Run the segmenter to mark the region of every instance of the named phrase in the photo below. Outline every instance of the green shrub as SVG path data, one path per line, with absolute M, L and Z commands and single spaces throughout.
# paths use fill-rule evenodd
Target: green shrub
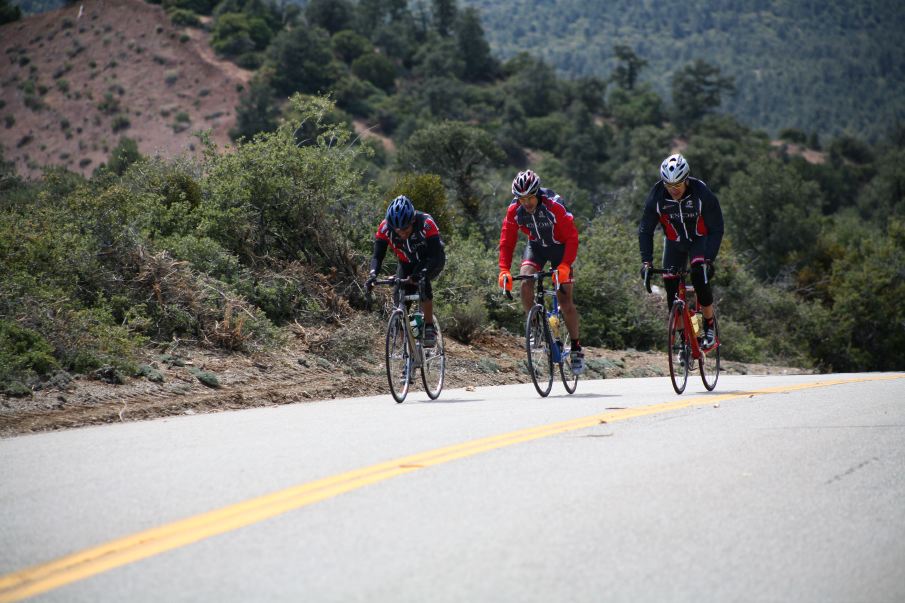
M 188 371 L 195 376 L 202 384 L 215 389 L 220 387 L 220 383 L 218 377 L 213 373 L 209 371 L 205 371 L 196 368 L 192 368 Z
M 465 343 L 470 342 L 478 333 L 489 325 L 488 302 L 498 295 L 496 285 L 498 271 L 495 253 L 487 249 L 478 238 L 458 238 L 454 245 L 447 246 L 447 265 L 433 286 L 435 309 L 445 334 Z
M 356 76 L 363 80 L 369 81 L 377 87 L 385 91 L 389 91 L 395 86 L 396 69 L 392 62 L 383 55 L 374 53 L 367 53 L 360 56 L 353 61 L 351 65 L 351 69 Z
M 111 123 L 112 131 L 115 133 L 119 132 L 130 127 L 131 123 L 128 117 L 122 114 L 117 114 L 113 119 Z
M 405 195 L 409 197 L 417 210 L 430 214 L 435 220 L 445 241 L 449 240 L 457 230 L 457 220 L 448 202 L 446 190 L 440 177 L 434 174 L 417 174 L 405 173 L 397 178 L 392 187 L 386 195 L 386 201 L 381 209 L 384 212 L 391 201 L 398 195 Z
M 332 36 L 331 43 L 334 52 L 346 63 L 350 63 L 366 53 L 373 51 L 373 45 L 368 39 L 351 30 L 344 30 L 338 32 Z
M 200 20 L 197 14 L 190 10 L 179 8 L 171 8 L 167 12 L 173 25 L 185 27 L 199 27 L 201 24 Z
M 360 261 L 358 246 L 364 225 L 372 225 L 372 217 L 366 215 L 356 162 L 363 149 L 349 145 L 350 133 L 346 125 L 332 124 L 326 120 L 334 105 L 321 97 L 306 99 L 297 95 L 290 99 L 297 116 L 291 116 L 275 132 L 259 134 L 250 141 L 237 143 L 235 152 L 212 157 L 202 186 L 208 194 L 202 207 L 204 235 L 218 241 L 244 263 L 254 265 L 266 258 L 272 263 L 302 260 L 316 268 L 337 271 L 341 278 L 358 275 Z M 296 134 L 306 122 L 312 136 L 299 145 Z
M 21 389 L 16 387 L 17 383 L 24 386 L 22 382 L 26 382 L 36 377 L 46 376 L 53 370 L 58 368 L 59 364 L 53 356 L 53 349 L 50 344 L 40 333 L 11 321 L 0 319 L 0 387 L 14 391 Z

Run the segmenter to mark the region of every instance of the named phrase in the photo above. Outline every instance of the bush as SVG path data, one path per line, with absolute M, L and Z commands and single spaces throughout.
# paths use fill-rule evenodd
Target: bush
M 24 395 L 31 392 L 24 384 L 37 377 L 46 376 L 60 365 L 53 356 L 53 349 L 49 342 L 37 332 L 11 321 L 0 319 L 0 386 L 11 395 Z
M 578 259 L 574 267 L 575 279 L 574 294 L 581 320 L 581 340 L 591 345 L 601 345 L 616 349 L 631 347 L 642 349 L 665 347 L 666 303 L 662 298 L 647 294 L 638 275 L 639 261 L 636 224 L 615 221 L 606 215 L 601 215 L 590 224 L 581 237 Z
M 445 334 L 465 343 L 470 342 L 475 336 L 489 325 L 488 303 L 498 294 L 496 284 L 497 271 L 495 254 L 486 248 L 478 238 L 471 237 L 457 240 L 455 244 L 447 247 L 447 262 L 446 267 L 433 287 L 436 312 Z
M 238 143 L 235 152 L 212 157 L 203 185 L 210 196 L 205 199 L 203 221 L 204 235 L 216 240 L 248 265 L 303 260 L 310 265 L 348 277 L 357 275 L 360 264 L 357 248 L 366 224 L 371 221 L 366 215 L 359 183 L 360 173 L 354 165 L 363 148 L 348 145 L 351 134 L 345 125 L 328 124 L 327 118 L 334 107 L 327 99 L 316 98 L 306 99 L 296 94 L 290 101 L 298 116 L 291 117 L 274 132 L 259 134 L 250 141 Z M 307 144 L 298 145 L 297 136 L 304 124 L 312 132 Z
M 380 89 L 389 92 L 394 86 L 396 74 L 396 69 L 392 62 L 384 56 L 376 53 L 368 53 L 360 56 L 352 62 L 351 67 L 354 74 L 363 80 L 369 81 Z
M 131 123 L 127 116 L 121 114 L 117 114 L 113 119 L 111 124 L 112 130 L 115 133 L 119 132 L 130 127 Z
M 211 37 L 211 47 L 221 55 L 232 57 L 239 56 L 249 52 L 264 50 L 270 43 L 273 34 L 272 30 L 264 18 L 236 12 L 228 12 L 217 15 Z
M 346 63 L 350 63 L 359 57 L 365 54 L 373 51 L 373 46 L 368 39 L 353 31 L 349 30 L 344 30 L 338 32 L 332 36 L 331 43 L 334 52 Z
M 199 17 L 194 11 L 178 8 L 174 8 L 167 11 L 173 25 L 187 27 L 199 27 L 201 24 Z
M 457 228 L 457 219 L 450 207 L 448 202 L 445 188 L 439 176 L 432 174 L 415 174 L 407 173 L 397 178 L 392 187 L 386 195 L 386 201 L 381 209 L 384 213 L 386 208 L 393 199 L 400 195 L 405 195 L 411 199 L 416 209 L 431 215 L 436 222 L 443 238 L 447 242 L 452 238 Z

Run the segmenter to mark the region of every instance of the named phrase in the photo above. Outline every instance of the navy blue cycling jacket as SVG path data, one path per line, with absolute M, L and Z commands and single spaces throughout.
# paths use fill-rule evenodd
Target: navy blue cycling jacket
M 638 230 L 639 238 L 639 246 L 642 262 L 653 262 L 653 234 L 657 224 L 661 225 L 667 240 L 682 243 L 689 243 L 701 237 L 706 237 L 705 260 L 710 261 L 715 260 L 720 247 L 724 231 L 724 223 L 721 209 L 718 199 L 702 180 L 690 177 L 686 181 L 687 186 L 684 196 L 678 200 L 672 199 L 662 181 L 658 181 L 648 195 Z

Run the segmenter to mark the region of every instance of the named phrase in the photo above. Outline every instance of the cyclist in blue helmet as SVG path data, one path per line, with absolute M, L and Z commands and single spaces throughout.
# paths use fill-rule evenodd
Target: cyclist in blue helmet
M 406 195 L 399 195 L 389 205 L 384 219 L 380 224 L 375 235 L 373 252 L 366 287 L 371 289 L 380 269 L 388 248 L 392 249 L 399 260 L 395 277 L 411 281 L 405 286 L 407 294 L 417 293 L 417 284 L 420 279 L 425 279 L 425 298 L 422 302 L 425 322 L 423 340 L 424 347 L 432 347 L 436 345 L 436 330 L 433 323 L 433 300 L 431 283 L 441 272 L 445 265 L 446 258 L 444 246 L 437 224 L 429 214 L 415 210 L 413 203 Z
M 665 237 L 662 265 L 664 269 L 682 270 L 690 258 L 691 264 L 691 279 L 706 322 L 703 348 L 710 348 L 717 345 L 713 314 L 713 295 L 710 282 L 715 272 L 713 265 L 719 251 L 724 230 L 722 211 L 717 197 L 702 180 L 691 177 L 689 164 L 681 154 L 673 154 L 666 158 L 660 166 L 660 178 L 648 194 L 639 227 L 639 245 L 642 262 L 642 277 L 652 265 L 653 253 L 653 234 L 658 224 L 662 226 Z M 670 310 L 678 288 L 677 278 L 664 275 L 668 307 Z

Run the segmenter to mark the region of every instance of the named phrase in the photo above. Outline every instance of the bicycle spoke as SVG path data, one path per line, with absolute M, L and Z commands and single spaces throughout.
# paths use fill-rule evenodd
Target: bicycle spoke
M 401 311 L 396 311 L 391 315 L 388 325 L 386 339 L 386 367 L 388 381 L 393 398 L 399 403 L 404 400 L 408 392 L 412 369 L 411 366 L 409 348 L 405 330 L 406 326 Z
M 559 318 L 556 338 L 560 345 L 561 361 L 559 364 L 560 377 L 567 392 L 571 394 L 576 391 L 578 379 L 578 375 L 572 371 L 571 350 L 571 338 L 564 320 L 561 315 Z
M 442 390 L 445 378 L 445 365 L 446 361 L 444 343 L 440 326 L 435 314 L 432 320 L 436 330 L 436 345 L 432 348 L 424 348 L 424 361 L 421 368 L 422 382 L 427 393 L 430 399 L 436 399 L 440 394 Z
M 703 353 L 699 361 L 699 368 L 702 380 L 707 390 L 712 391 L 716 386 L 720 371 L 720 347 L 718 343 L 716 346 Z M 719 328 L 714 314 L 714 326 L 716 337 L 716 341 L 719 342 Z
M 679 327 L 683 320 L 683 309 L 677 301 L 673 306 L 670 313 L 668 325 L 667 350 L 670 375 L 673 387 L 677 394 L 683 393 L 687 383 L 689 367 L 691 357 L 684 338 L 684 330 L 680 330 Z
M 546 314 L 543 306 L 534 306 L 529 313 L 526 325 L 526 347 L 529 372 L 536 389 L 542 397 L 547 396 L 552 388 L 553 372 L 553 366 L 552 352 L 550 348 L 550 336 L 546 320 Z

